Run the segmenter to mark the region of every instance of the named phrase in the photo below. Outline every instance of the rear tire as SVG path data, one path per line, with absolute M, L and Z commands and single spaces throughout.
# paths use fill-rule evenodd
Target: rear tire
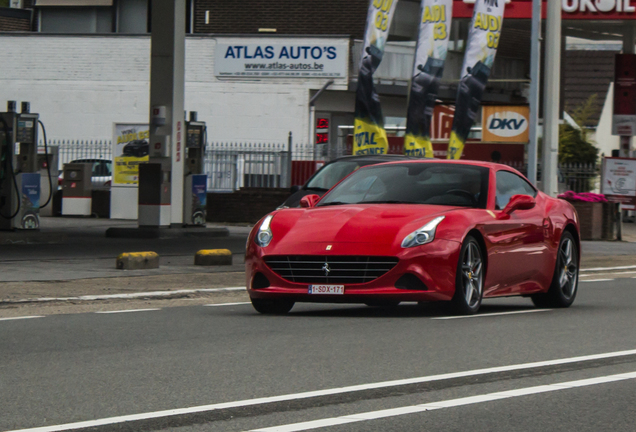
M 452 308 L 455 313 L 463 315 L 471 315 L 477 313 L 480 307 L 483 296 L 484 268 L 483 253 L 479 244 L 475 238 L 469 235 L 465 239 L 460 251 L 460 256 L 457 268 L 456 279 L 455 293 L 451 301 Z
M 540 293 L 532 295 L 531 298 L 535 306 L 545 308 L 565 308 L 570 306 L 573 302 L 576 296 L 578 289 L 578 248 L 572 233 L 565 231 L 562 236 L 559 245 L 553 278 L 550 287 L 546 293 Z
M 279 300 L 259 299 L 251 298 L 251 302 L 253 306 L 256 311 L 262 314 L 273 315 L 285 315 L 292 309 L 294 305 L 294 301 L 283 300 Z

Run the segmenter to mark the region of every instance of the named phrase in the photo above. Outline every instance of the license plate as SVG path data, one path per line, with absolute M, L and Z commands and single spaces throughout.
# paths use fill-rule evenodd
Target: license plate
M 326 294 L 339 295 L 343 295 L 345 289 L 344 285 L 309 285 L 308 290 L 308 294 Z

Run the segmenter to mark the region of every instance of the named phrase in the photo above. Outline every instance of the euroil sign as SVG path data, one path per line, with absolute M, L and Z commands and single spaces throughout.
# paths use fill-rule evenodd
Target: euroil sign
M 484 106 L 482 114 L 482 142 L 528 143 L 529 139 L 529 106 Z

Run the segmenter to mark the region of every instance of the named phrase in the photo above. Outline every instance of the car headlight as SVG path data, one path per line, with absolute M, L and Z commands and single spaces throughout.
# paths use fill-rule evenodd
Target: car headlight
M 408 248 L 423 245 L 429 243 L 433 241 L 435 236 L 435 232 L 438 225 L 446 216 L 439 216 L 417 230 L 406 236 L 403 240 L 401 246 L 404 248 Z
M 263 221 L 256 235 L 255 240 L 256 244 L 262 247 L 267 247 L 270 243 L 273 237 L 270 227 L 270 225 L 273 215 L 268 215 Z

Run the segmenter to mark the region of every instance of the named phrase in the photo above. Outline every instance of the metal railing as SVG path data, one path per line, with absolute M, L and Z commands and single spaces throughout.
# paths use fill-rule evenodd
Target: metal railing
M 54 140 L 48 140 L 48 147 L 58 147 L 58 170 L 62 171 L 64 164 L 77 160 L 86 159 L 95 159 L 112 160 L 112 142 L 109 140 Z M 41 140 L 38 145 L 38 153 L 44 153 L 44 144 Z
M 351 131 L 345 127 L 340 127 L 337 145 L 329 149 L 326 144 L 313 145 L 302 143 L 293 143 L 290 135 L 287 143 L 228 143 L 211 142 L 206 144 L 204 167 L 204 172 L 208 177 L 208 191 L 230 192 L 246 187 L 287 188 L 293 185 L 301 185 L 324 163 L 336 157 L 351 153 L 350 144 L 345 143 L 346 134 Z M 49 147 L 57 147 L 59 152 L 58 170 L 62 170 L 64 164 L 80 159 L 97 159 L 112 160 L 112 144 L 110 140 L 49 140 Z M 596 164 L 559 164 L 558 169 L 559 192 L 570 190 L 577 192 L 598 191 L 600 186 L 600 166 Z M 527 171 L 527 164 L 519 162 L 502 162 L 520 171 L 525 175 Z M 401 133 L 404 127 L 387 128 L 389 133 Z M 541 163 L 538 167 L 538 180 L 541 181 Z M 43 150 L 43 142 L 40 142 L 39 149 Z
M 600 188 L 600 165 L 596 164 L 570 163 L 558 164 L 557 177 L 559 194 L 568 191 L 573 191 L 578 193 L 587 192 L 599 192 Z M 527 174 L 527 164 L 518 162 L 501 162 L 504 164 L 513 167 L 525 175 Z M 540 185 L 542 181 L 542 173 L 541 162 L 537 167 L 537 183 Z

